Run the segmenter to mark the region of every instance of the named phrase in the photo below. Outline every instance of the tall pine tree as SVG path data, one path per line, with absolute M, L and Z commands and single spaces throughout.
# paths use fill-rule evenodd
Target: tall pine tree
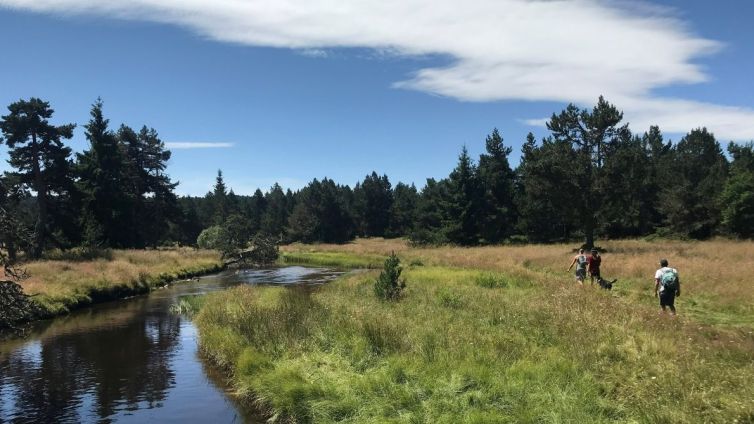
M 131 216 L 127 187 L 122 184 L 126 176 L 126 162 L 116 134 L 108 128 L 109 121 L 103 117 L 103 102 L 99 99 L 92 105 L 90 121 L 85 125 L 87 138 L 89 142 L 89 149 L 77 155 L 77 167 L 79 178 L 77 185 L 82 195 L 82 225 L 84 233 L 84 241 L 91 246 L 125 247 L 129 245 L 131 238 L 131 228 L 127 224 Z
M 576 159 L 571 165 L 573 178 L 577 180 L 579 189 L 570 194 L 580 200 L 577 204 L 581 220 L 581 228 L 584 234 L 586 247 L 593 247 L 595 231 L 598 226 L 598 212 L 601 206 L 602 198 L 599 191 L 606 157 L 612 150 L 612 145 L 629 133 L 628 125 L 618 126 L 623 118 L 623 113 L 601 96 L 593 110 L 581 109 L 572 104 L 559 114 L 553 114 L 547 125 L 555 141 L 568 143 L 577 155 Z
M 482 191 L 480 218 L 480 236 L 486 243 L 498 243 L 513 234 L 516 222 L 516 215 L 514 203 L 514 185 L 515 175 L 509 164 L 508 157 L 513 150 L 509 147 L 504 146 L 502 137 L 496 127 L 491 134 L 487 136 L 485 143 L 486 153 L 480 156 L 478 170 L 480 187 Z
M 37 98 L 32 98 L 27 101 L 21 100 L 8 106 L 9 114 L 1 117 L 0 124 L 4 139 L 9 148 L 10 164 L 15 169 L 19 182 L 28 186 L 36 192 L 37 213 L 34 242 L 30 253 L 32 257 L 40 258 L 50 234 L 50 219 L 49 215 L 51 203 L 50 196 L 67 196 L 72 186 L 72 177 L 70 160 L 71 149 L 63 144 L 63 140 L 72 138 L 74 124 L 56 126 L 48 123 L 54 112 L 49 103 Z
M 473 245 L 479 242 L 480 185 L 477 174 L 477 169 L 468 154 L 467 148 L 464 146 L 459 156 L 457 166 L 451 173 L 448 180 L 449 194 L 447 205 L 446 233 L 449 241 L 462 245 Z

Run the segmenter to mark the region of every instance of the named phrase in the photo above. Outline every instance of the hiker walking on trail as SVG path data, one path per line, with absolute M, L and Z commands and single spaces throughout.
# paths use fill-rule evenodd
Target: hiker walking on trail
M 587 259 L 587 271 L 590 277 L 591 283 L 593 286 L 595 278 L 599 281 L 601 277 L 600 271 L 601 261 L 601 257 L 597 249 L 592 249 L 591 254 Z
M 586 275 L 587 258 L 584 253 L 584 249 L 580 249 L 579 254 L 574 257 L 568 269 L 569 273 L 574 264 L 578 265 L 576 267 L 575 276 L 578 283 L 582 285 Z
M 672 315 L 676 315 L 676 310 L 674 304 L 674 300 L 676 296 L 680 296 L 681 292 L 679 275 L 677 270 L 668 266 L 668 261 L 665 259 L 661 259 L 660 264 L 661 268 L 656 271 L 655 276 L 655 284 L 654 289 L 655 297 L 659 297 L 662 313 L 666 312 L 666 308 L 669 308 Z

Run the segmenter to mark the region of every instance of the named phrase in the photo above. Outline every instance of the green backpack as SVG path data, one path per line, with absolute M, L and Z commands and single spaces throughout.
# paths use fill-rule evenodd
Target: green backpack
M 672 269 L 665 269 L 661 275 L 660 279 L 660 283 L 664 290 L 668 290 L 674 292 L 678 289 L 678 276 L 676 272 Z

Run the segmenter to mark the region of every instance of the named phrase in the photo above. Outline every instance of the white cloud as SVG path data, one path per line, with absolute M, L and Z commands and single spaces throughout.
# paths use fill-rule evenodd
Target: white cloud
M 314 58 L 327 58 L 329 55 L 327 51 L 322 49 L 302 49 L 304 50 L 299 50 L 299 53 L 304 56 Z
M 186 27 L 212 39 L 253 45 L 296 49 L 305 52 L 321 52 L 338 47 L 361 47 L 398 55 L 439 55 L 450 58 L 447 66 L 418 69 L 410 79 L 394 83 L 396 87 L 418 90 L 466 101 L 527 100 L 574 102 L 590 106 L 601 93 L 625 110 L 627 119 L 637 124 L 655 123 L 670 131 L 685 131 L 695 126 L 706 125 L 722 137 L 738 139 L 754 137 L 754 109 L 734 108 L 680 99 L 660 99 L 652 94 L 654 89 L 670 85 L 702 83 L 710 78 L 694 61 L 703 56 L 713 54 L 722 47 L 721 43 L 694 35 L 672 10 L 647 3 L 609 0 L 471 0 L 463 2 L 448 0 L 136 0 L 130 2 L 98 0 L 0 0 L 0 6 L 63 14 L 86 13 L 170 23 Z
M 219 142 L 166 142 L 165 144 L 168 149 L 172 149 L 176 150 L 183 149 L 201 149 L 224 148 L 229 148 L 234 146 L 233 143 Z

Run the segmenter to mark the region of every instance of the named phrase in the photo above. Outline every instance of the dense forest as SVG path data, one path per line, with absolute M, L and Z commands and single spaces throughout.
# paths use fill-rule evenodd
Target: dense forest
M 602 98 L 591 110 L 571 105 L 547 121 L 548 136 L 538 141 L 530 132 L 522 147 L 520 164 L 512 169 L 508 159 L 512 151 L 496 128 L 485 138 L 485 151 L 476 161 L 463 146 L 455 168 L 443 180 L 428 179 L 420 191 L 412 184 L 392 184 L 387 175 L 369 174 L 352 188 L 327 178 L 313 180 L 295 193 L 276 184 L 264 193 L 259 188 L 252 196 L 236 195 L 218 170 L 215 186 L 203 197 L 178 197 L 166 168 L 171 155 L 155 129 L 143 127 L 137 131 L 124 124 L 114 129 L 104 116 L 102 100 L 93 103 L 89 120 L 84 126 L 89 148 L 75 155 L 65 142 L 72 137 L 75 124 L 51 124 L 54 112 L 49 103 L 35 98 L 12 103 L 0 120 L 1 140 L 7 146 L 11 171 L 3 174 L 0 187 L 0 238 L 5 251 L 13 259 L 20 250 L 33 259 L 49 248 L 93 247 L 140 248 L 179 244 L 228 249 L 241 248 L 258 234 L 284 242 L 345 242 L 356 237 L 409 237 L 414 243 L 467 245 L 581 240 L 591 246 L 596 238 L 615 238 L 654 235 L 702 239 L 717 235 L 747 238 L 754 236 L 754 144 L 728 144 L 726 156 L 714 135 L 705 128 L 693 129 L 676 143 L 666 141 L 658 126 L 635 134 L 623 122 L 623 112 Z

